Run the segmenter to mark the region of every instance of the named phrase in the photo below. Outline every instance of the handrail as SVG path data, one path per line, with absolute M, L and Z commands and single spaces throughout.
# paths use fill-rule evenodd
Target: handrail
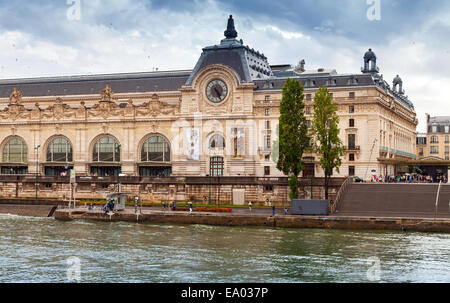
M 349 184 L 352 183 L 353 178 L 347 178 L 341 186 L 336 197 L 335 201 L 332 206 L 332 210 L 331 208 L 332 213 L 335 213 L 336 211 L 337 206 L 342 197 L 346 190 Z
M 437 214 L 438 204 L 440 192 L 441 187 L 442 183 L 442 179 L 439 183 L 437 194 L 436 198 L 435 211 L 435 219 L 436 221 Z

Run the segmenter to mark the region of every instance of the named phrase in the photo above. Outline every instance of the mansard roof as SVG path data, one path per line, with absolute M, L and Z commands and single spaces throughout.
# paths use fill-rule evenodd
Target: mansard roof
M 435 117 L 430 117 L 429 125 L 450 125 L 450 116 L 437 116 Z
M 98 94 L 108 83 L 112 89 L 116 93 L 153 92 L 166 91 L 177 91 L 187 80 L 192 70 L 183 70 L 181 71 L 151 72 L 135 73 L 125 73 L 113 74 L 52 77 L 38 78 L 20 79 L 0 80 L 0 98 L 5 98 L 9 97 L 14 88 L 22 92 L 23 96 L 31 96 L 35 97 L 48 96 L 81 95 Z
M 217 45 L 205 47 L 191 75 L 185 85 L 191 85 L 197 74 L 205 67 L 212 64 L 220 64 L 228 66 L 234 69 L 239 76 L 241 82 L 251 82 L 255 80 L 268 78 L 274 75 L 269 64 L 266 56 L 258 51 L 256 51 L 248 46 L 244 46 L 243 40 L 237 40 L 237 33 L 234 28 L 234 22 L 231 15 L 225 33 L 225 38 Z

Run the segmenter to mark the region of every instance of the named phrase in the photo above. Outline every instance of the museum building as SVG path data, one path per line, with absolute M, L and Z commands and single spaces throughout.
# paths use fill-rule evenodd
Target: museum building
M 218 44 L 205 47 L 195 67 L 191 70 L 23 79 L 0 80 L 0 125 L 1 175 L 56 177 L 66 176 L 72 168 L 79 177 L 131 176 L 140 177 L 285 177 L 276 168 L 277 127 L 283 84 L 290 77 L 303 83 L 308 124 L 312 121 L 314 93 L 322 86 L 326 86 L 337 104 L 340 118 L 340 137 L 347 148 L 340 172 L 334 172 L 333 177 L 395 174 L 397 167 L 386 160 L 407 160 L 416 158 L 416 127 L 418 123 L 413 104 L 404 93 L 402 81 L 398 75 L 390 86 L 380 73 L 375 53 L 370 49 L 364 55 L 361 73 L 345 74 L 322 68 L 307 70 L 303 59 L 296 67 L 289 64 L 270 65 L 267 57 L 261 52 L 249 47 L 238 36 L 230 15 L 224 39 Z M 303 178 L 324 176 L 316 154 L 305 154 L 304 159 L 307 164 Z

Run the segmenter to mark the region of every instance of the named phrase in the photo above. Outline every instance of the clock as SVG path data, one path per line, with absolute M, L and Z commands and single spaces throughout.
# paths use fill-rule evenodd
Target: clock
M 227 97 L 228 91 L 227 85 L 221 80 L 215 79 L 217 80 L 213 80 L 207 85 L 206 92 L 207 98 L 212 102 L 217 103 L 222 102 Z

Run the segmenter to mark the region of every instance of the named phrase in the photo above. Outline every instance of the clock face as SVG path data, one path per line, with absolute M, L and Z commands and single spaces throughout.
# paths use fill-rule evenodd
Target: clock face
M 228 93 L 228 90 L 226 85 L 223 81 L 219 80 L 212 80 L 207 86 L 206 90 L 206 94 L 208 98 L 211 102 L 218 103 L 223 101 L 226 97 Z

